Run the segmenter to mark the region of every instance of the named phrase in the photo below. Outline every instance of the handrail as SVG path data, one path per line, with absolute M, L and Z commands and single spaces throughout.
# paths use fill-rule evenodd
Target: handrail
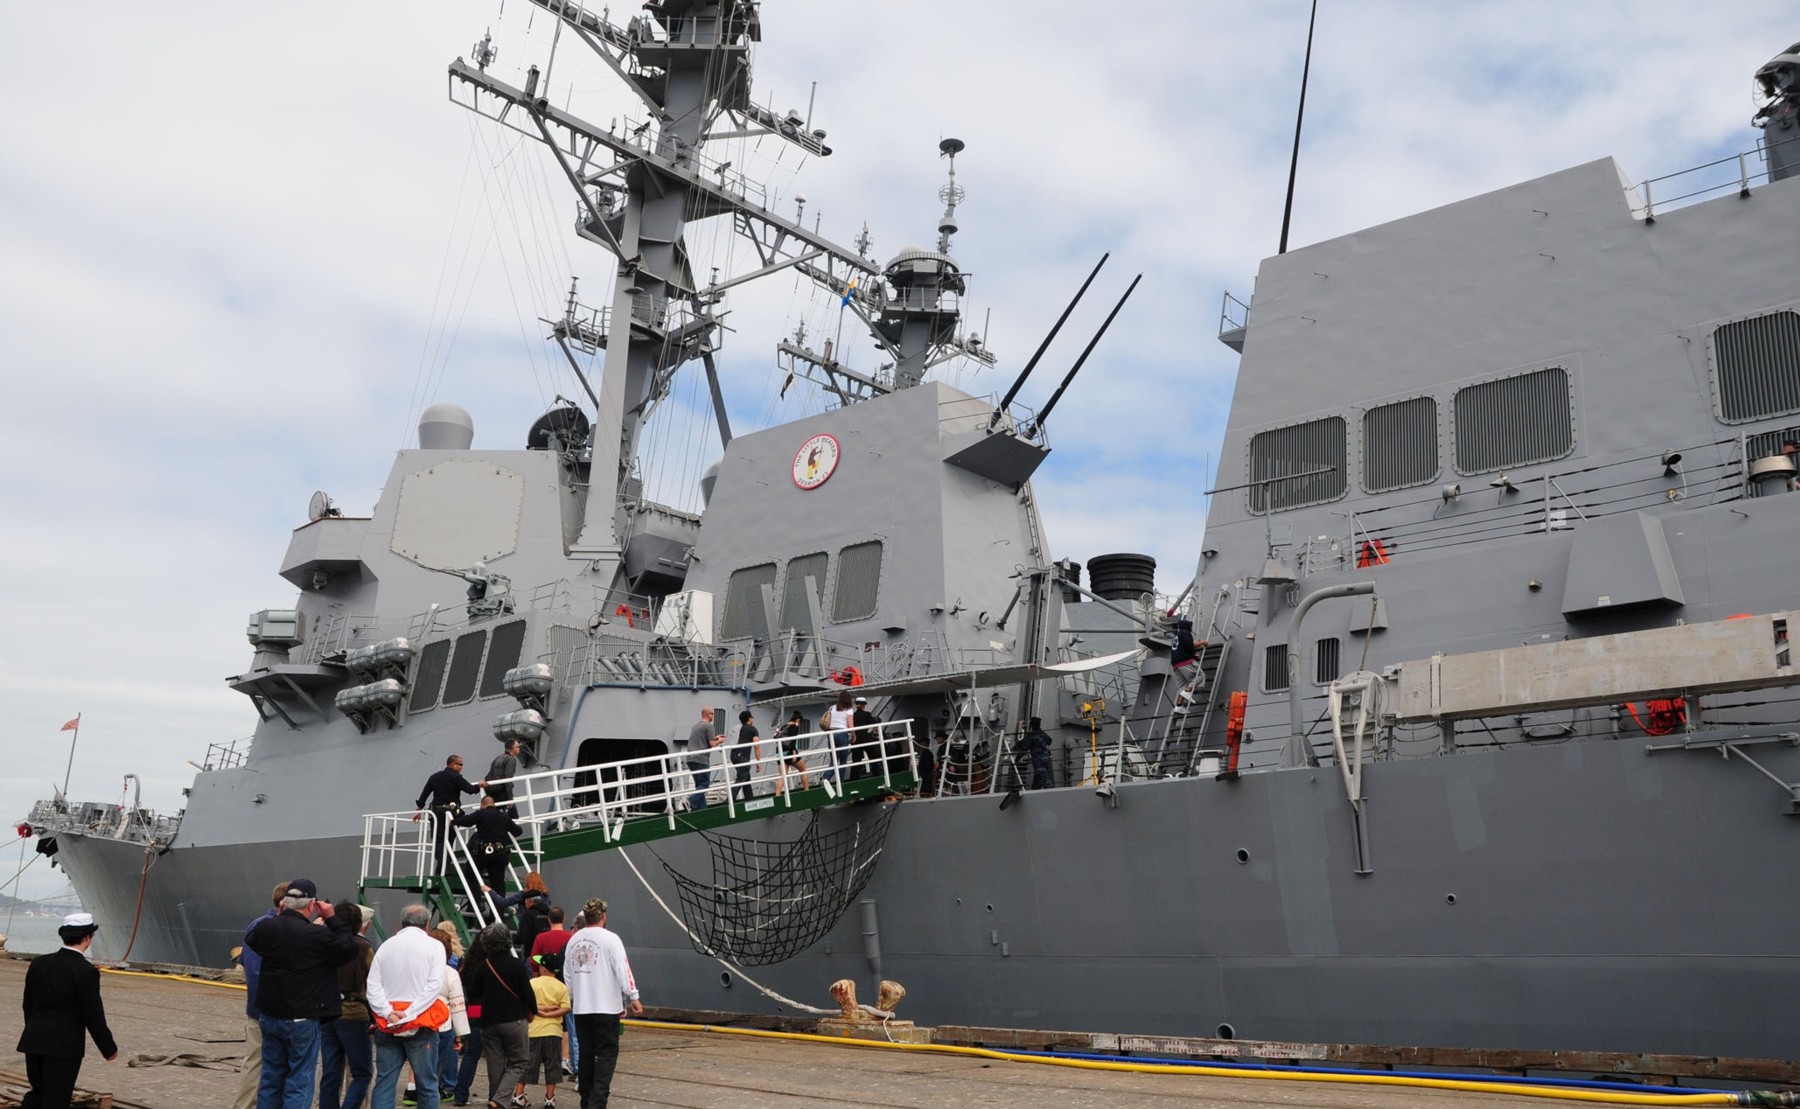
M 666 753 L 560 769 L 543 770 L 488 782 L 490 787 L 511 785 L 518 820 L 532 841 L 532 850 L 517 847 L 522 859 L 541 853 L 542 834 L 597 823 L 608 843 L 618 840 L 628 817 L 663 816 L 672 832 L 694 789 L 686 750 Z M 727 757 L 715 760 L 723 765 L 724 806 L 734 819 L 743 811 L 761 811 L 776 805 L 792 809 L 796 776 L 780 752 L 782 742 L 793 742 L 802 761 L 824 756 L 827 762 L 809 765 L 808 776 L 819 778 L 833 799 L 844 794 L 836 771 L 861 767 L 890 787 L 896 773 L 914 773 L 911 719 L 849 728 L 850 742 L 837 748 L 831 731 L 815 731 L 785 740 L 762 736 L 743 762 L 730 762 L 731 744 L 719 749 Z M 384 821 L 411 820 L 411 811 L 365 817 L 365 874 L 371 834 Z M 743 781 L 735 780 L 739 767 L 748 770 Z M 738 796 L 747 787 L 749 800 Z M 765 796 L 779 787 L 779 796 Z
M 1748 150 L 1739 152 L 1705 163 L 1623 186 L 1634 215 L 1653 225 L 1659 208 L 1666 211 L 1685 202 L 1732 190 L 1740 197 L 1750 197 L 1752 185 L 1773 181 L 1768 165 L 1769 144 L 1765 141 Z M 1669 197 L 1653 198 L 1653 185 L 1673 182 L 1682 179 L 1675 188 L 1687 190 Z M 1750 157 L 1760 156 L 1765 168 L 1753 172 L 1750 167 Z M 1709 171 L 1716 171 L 1696 183 L 1694 175 L 1703 175 Z M 1800 139 L 1787 139 L 1772 145 L 1796 142 Z
M 477 930 L 500 919 L 490 900 L 483 895 L 480 872 L 473 853 L 467 827 L 458 827 L 447 813 L 424 810 L 365 815 L 360 886 L 374 882 L 390 883 L 405 879 L 417 879 L 422 883 L 439 874 L 435 858 L 436 830 L 440 821 L 447 822 L 447 844 L 442 876 L 451 881 L 450 893 L 464 897 Z M 515 837 L 510 837 L 512 851 L 527 870 L 535 869 L 542 852 L 524 847 Z M 514 884 L 523 889 L 522 877 L 509 852 L 508 873 Z

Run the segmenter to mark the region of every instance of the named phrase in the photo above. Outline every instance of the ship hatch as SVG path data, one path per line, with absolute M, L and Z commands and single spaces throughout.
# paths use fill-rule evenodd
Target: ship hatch
M 654 766 L 640 760 L 666 754 L 670 747 L 665 741 L 621 738 L 588 738 L 580 743 L 577 753 L 576 789 L 593 792 L 578 792 L 571 797 L 571 804 L 576 807 L 599 804 L 602 799 L 597 787 L 601 785 L 613 786 L 619 782 L 621 767 L 614 764 L 625 763 L 625 798 L 639 800 L 642 813 L 661 813 L 665 807 L 660 780 L 634 781 L 653 776 Z M 617 795 L 609 789 L 608 796 Z

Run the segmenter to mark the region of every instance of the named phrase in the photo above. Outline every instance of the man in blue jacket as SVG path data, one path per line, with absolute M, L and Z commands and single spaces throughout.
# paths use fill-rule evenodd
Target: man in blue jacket
M 233 1109 L 254 1109 L 261 1076 L 261 1042 L 260 1014 L 256 1007 L 256 993 L 262 958 L 245 944 L 236 950 L 236 960 L 245 973 L 246 987 L 247 1053 L 240 1072 L 240 1080 L 233 1104 Z M 290 883 L 283 881 L 274 886 L 272 893 L 272 907 L 247 924 L 244 931 L 246 941 L 251 930 L 263 920 L 277 915 Z
M 314 1098 L 322 1021 L 337 1019 L 342 1013 L 336 968 L 356 957 L 359 951 L 354 928 L 347 919 L 336 916 L 330 903 L 318 899 L 315 884 L 306 878 L 289 882 L 280 913 L 256 923 L 247 936 L 247 947 L 261 957 L 255 996 L 262 1036 L 262 1068 L 256 1109 L 310 1109 Z

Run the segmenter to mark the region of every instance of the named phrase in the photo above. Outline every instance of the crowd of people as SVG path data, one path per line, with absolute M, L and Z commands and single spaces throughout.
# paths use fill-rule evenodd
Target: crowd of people
M 398 1103 L 432 1109 L 442 1104 L 470 1105 L 472 1096 L 491 1109 L 522 1109 L 533 1086 L 543 1087 L 543 1109 L 556 1109 L 557 1088 L 573 1076 L 580 1109 L 604 1109 L 617 1060 L 623 1015 L 644 1012 L 623 944 L 606 926 L 608 906 L 601 898 L 589 899 L 571 923 L 534 871 L 520 892 L 492 900 L 497 909 L 518 908 L 519 932 L 498 921 L 481 930 L 465 952 L 455 923 L 433 921 L 425 904 L 402 908 L 389 936 L 377 944 L 370 939 L 373 911 L 350 901 L 327 902 L 307 878 L 275 886 L 270 909 L 249 923 L 240 957 L 246 978 L 251 1048 L 242 1072 L 235 1109 L 313 1109 L 393 1109 Z M 94 1034 L 109 1059 L 116 1047 Z M 475 1091 L 485 1070 L 485 1095 Z

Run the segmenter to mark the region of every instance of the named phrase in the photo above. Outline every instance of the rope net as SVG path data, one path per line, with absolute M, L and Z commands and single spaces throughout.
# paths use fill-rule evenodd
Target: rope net
M 882 849 L 895 804 L 881 804 L 849 826 L 823 833 L 816 810 L 803 833 L 793 841 L 771 842 L 700 832 L 712 851 L 712 879 L 706 883 L 677 872 L 666 860 L 661 864 L 677 885 L 684 921 L 697 952 L 749 967 L 787 961 L 825 936 L 866 886 Z

